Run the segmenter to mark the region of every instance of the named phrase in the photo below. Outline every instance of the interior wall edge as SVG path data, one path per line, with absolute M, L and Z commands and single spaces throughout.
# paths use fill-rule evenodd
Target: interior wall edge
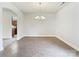
M 24 37 L 55 37 L 55 35 L 24 35 Z
M 25 35 L 20 37 L 16 40 L 19 40 L 25 37 L 55 37 L 55 35 Z
M 61 37 L 63 36 L 55 35 L 55 37 L 62 41 L 71 47 L 77 51 L 79 51 L 79 48 L 69 42 L 63 39 L 65 38 Z
M 64 39 L 62 36 L 56 35 L 23 35 L 25 36 L 21 36 L 21 37 L 17 39 L 19 40 L 25 37 L 55 37 L 62 41 L 63 42 L 71 47 L 77 51 L 79 51 L 79 48 L 75 46 L 69 42 L 65 40 Z
M 17 40 L 19 40 L 23 38 L 25 36 L 20 36 L 22 37 L 18 37 Z

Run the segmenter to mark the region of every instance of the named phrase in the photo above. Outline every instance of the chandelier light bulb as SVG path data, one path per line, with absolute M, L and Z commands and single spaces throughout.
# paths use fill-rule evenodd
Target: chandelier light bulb
M 39 19 L 41 17 L 37 16 L 36 15 L 35 19 Z
M 43 16 L 36 16 L 35 19 L 41 20 L 46 18 Z
M 45 19 L 45 17 L 43 16 L 41 16 L 41 19 Z

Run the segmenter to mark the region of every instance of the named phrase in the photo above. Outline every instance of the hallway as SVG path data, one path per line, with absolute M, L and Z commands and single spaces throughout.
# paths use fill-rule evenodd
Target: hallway
M 6 57 L 16 57 L 14 56 L 19 57 L 78 57 L 79 55 L 79 53 L 75 50 L 61 41 L 58 39 L 54 37 L 25 37 L 21 39 L 21 40 L 13 42 L 13 43 L 4 49 L 4 51 L 0 52 L 1 53 L 0 56 L 3 57 L 1 56 Z

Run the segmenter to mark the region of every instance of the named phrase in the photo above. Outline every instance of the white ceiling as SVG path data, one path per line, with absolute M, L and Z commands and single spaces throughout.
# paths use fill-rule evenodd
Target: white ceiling
M 54 12 L 58 11 L 63 4 L 61 3 L 63 2 L 41 2 L 41 6 L 39 3 L 40 2 L 13 2 L 14 5 L 22 11 L 22 12 L 27 13 L 40 12 Z

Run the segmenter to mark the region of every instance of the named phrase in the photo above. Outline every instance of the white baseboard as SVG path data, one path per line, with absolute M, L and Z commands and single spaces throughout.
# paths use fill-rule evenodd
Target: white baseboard
M 63 39 L 64 38 L 56 35 L 54 36 L 59 39 L 65 43 L 73 48 L 78 51 L 79 51 L 79 48 L 67 41 Z
M 17 40 L 19 40 L 23 38 L 25 36 L 20 36 L 22 37 L 17 37 Z
M 24 37 L 55 37 L 62 41 L 76 50 L 79 51 L 79 48 L 69 42 L 65 40 L 64 39 L 64 38 L 57 35 L 25 35 L 19 38 L 20 39 Z
M 24 37 L 55 37 L 55 35 L 24 35 Z
M 4 48 L 0 48 L 0 51 L 4 50 L 2 49 Z

